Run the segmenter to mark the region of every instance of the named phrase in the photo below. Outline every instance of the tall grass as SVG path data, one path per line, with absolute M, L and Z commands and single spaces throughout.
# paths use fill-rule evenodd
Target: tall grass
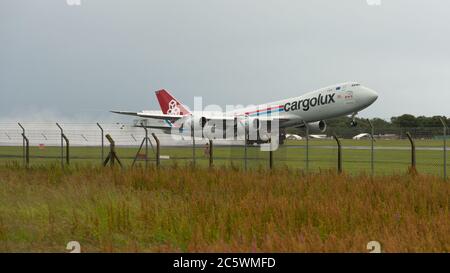
M 366 246 L 369 241 L 378 240 L 385 252 L 450 252 L 450 184 L 431 176 L 408 176 L 400 175 L 377 177 L 373 180 L 364 175 L 356 176 L 338 175 L 332 172 L 325 172 L 309 176 L 286 169 L 272 171 L 262 170 L 244 172 L 235 168 L 205 169 L 193 170 L 189 167 L 173 166 L 158 170 L 138 168 L 125 170 L 91 167 L 73 167 L 64 171 L 57 166 L 35 167 L 27 170 L 15 165 L 0 167 L 0 252 L 64 252 L 67 242 L 74 240 L 81 242 L 82 251 L 95 252 L 367 252 Z

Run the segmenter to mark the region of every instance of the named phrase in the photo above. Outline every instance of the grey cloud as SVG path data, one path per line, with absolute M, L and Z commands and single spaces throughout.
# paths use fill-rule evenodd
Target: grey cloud
M 380 7 L 369 7 L 364 0 L 333 1 L 329 0 L 291 1 L 237 0 L 178 0 L 139 1 L 111 0 L 81 0 L 82 6 L 70 7 L 63 0 L 5 0 L 0 3 L 0 115 L 10 117 L 17 113 L 29 116 L 41 109 L 65 116 L 104 117 L 110 109 L 137 110 L 159 108 L 152 91 L 166 87 L 181 100 L 192 106 L 194 96 L 203 96 L 205 103 L 222 104 L 256 104 L 298 95 L 313 89 L 344 81 L 358 81 L 378 91 L 381 96 L 376 104 L 363 112 L 363 116 L 377 116 L 386 118 L 408 112 L 417 115 L 449 114 L 447 103 L 450 99 L 449 54 L 450 43 L 447 13 L 450 7 L 448 1 L 401 0 L 391 1 L 383 0 Z

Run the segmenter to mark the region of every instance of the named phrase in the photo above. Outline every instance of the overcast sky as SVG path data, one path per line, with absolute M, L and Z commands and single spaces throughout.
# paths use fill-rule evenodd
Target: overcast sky
M 205 104 L 256 104 L 300 95 L 308 91 L 340 82 L 357 81 L 379 92 L 379 99 L 374 105 L 360 113 L 362 117 L 389 117 L 406 113 L 418 115 L 450 115 L 450 0 L 381 0 L 381 6 L 369 6 L 366 0 L 181 0 L 81 0 L 81 6 L 69 6 L 65 0 L 0 0 L 0 118 L 21 119 L 35 115 L 53 115 L 62 117 L 91 119 L 116 117 L 106 111 L 114 109 L 127 110 L 159 109 L 154 93 L 157 89 L 166 88 L 187 105 L 193 106 L 194 96 L 202 96 Z

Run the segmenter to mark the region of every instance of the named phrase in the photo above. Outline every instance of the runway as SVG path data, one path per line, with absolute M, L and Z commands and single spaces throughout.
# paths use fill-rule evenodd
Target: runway
M 374 146 L 374 150 L 395 150 L 406 151 L 410 151 L 411 149 L 410 147 L 398 146 Z M 416 147 L 416 150 L 421 151 L 443 151 L 445 147 Z M 342 146 L 343 149 L 352 150 L 371 150 L 371 146 Z M 336 149 L 337 147 L 338 146 L 324 145 L 319 145 L 321 146 L 315 145 L 310 145 L 309 148 L 312 149 Z M 287 145 L 286 148 L 306 148 L 306 145 Z M 448 150 L 450 147 L 447 147 Z

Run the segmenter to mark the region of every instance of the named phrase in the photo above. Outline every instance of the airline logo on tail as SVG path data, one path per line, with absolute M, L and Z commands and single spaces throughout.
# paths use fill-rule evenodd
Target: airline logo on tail
M 179 115 L 181 111 L 179 107 L 178 106 L 177 102 L 175 100 L 171 100 L 168 105 L 169 110 L 168 108 L 167 114 L 172 115 Z
M 176 99 L 167 91 L 163 89 L 155 92 L 163 114 L 172 115 L 188 115 L 192 113 L 182 104 Z

